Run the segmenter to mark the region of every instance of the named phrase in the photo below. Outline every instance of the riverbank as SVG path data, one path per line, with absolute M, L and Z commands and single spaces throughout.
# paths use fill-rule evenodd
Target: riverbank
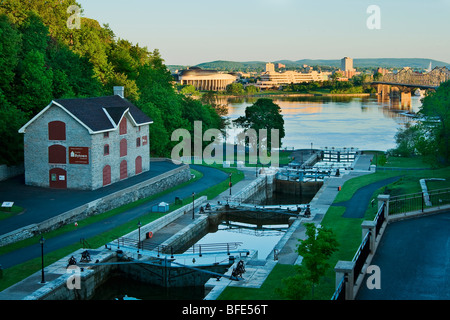
M 258 98 L 281 97 L 369 97 L 373 94 L 367 93 L 310 93 L 286 93 L 270 92 L 263 93 L 244 95 L 230 95 L 217 93 L 216 96 L 218 97 L 230 99 L 228 98 Z

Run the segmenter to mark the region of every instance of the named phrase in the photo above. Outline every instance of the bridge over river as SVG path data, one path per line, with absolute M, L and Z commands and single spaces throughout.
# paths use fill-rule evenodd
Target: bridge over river
M 388 98 L 397 99 L 401 101 L 402 106 L 411 106 L 411 92 L 412 92 L 418 89 L 423 90 L 436 90 L 440 85 L 442 83 L 450 79 L 450 70 L 445 67 L 437 67 L 427 73 L 421 73 L 415 72 L 409 68 L 404 68 L 396 73 L 386 73 L 382 78 L 377 81 L 372 82 L 372 86 L 377 87 L 377 93 L 381 98 L 383 100 Z

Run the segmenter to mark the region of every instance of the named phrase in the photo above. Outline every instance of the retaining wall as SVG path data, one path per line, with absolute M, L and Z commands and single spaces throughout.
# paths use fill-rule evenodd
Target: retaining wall
M 94 215 L 100 214 L 119 207 L 136 201 L 140 199 L 152 196 L 190 180 L 190 169 L 189 165 L 184 165 L 180 167 L 167 172 L 163 174 L 122 190 L 116 192 L 83 205 L 40 223 L 29 225 L 4 235 L 0 236 L 0 247 L 35 236 L 36 235 L 54 230 L 65 225 L 70 224 Z

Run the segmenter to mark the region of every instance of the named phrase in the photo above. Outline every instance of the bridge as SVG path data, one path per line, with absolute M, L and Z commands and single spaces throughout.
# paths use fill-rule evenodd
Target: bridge
M 400 100 L 402 106 L 407 106 L 408 108 L 411 104 L 411 92 L 418 89 L 425 90 L 435 90 L 444 82 L 450 80 L 450 70 L 445 67 L 437 67 L 427 73 L 419 73 L 415 72 L 409 68 L 404 68 L 397 73 L 386 73 L 382 78 L 377 81 L 372 82 L 372 86 L 376 86 L 379 97 L 383 100 L 388 98 Z

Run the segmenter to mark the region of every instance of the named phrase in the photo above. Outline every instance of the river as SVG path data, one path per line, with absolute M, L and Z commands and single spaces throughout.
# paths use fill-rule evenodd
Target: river
M 281 107 L 285 125 L 285 136 L 282 142 L 282 147 L 292 149 L 336 147 L 335 148 L 351 147 L 363 150 L 378 150 L 385 151 L 395 147 L 395 135 L 400 127 L 404 127 L 405 123 L 413 121 L 406 113 L 417 112 L 421 105 L 420 97 L 412 97 L 410 107 L 403 107 L 395 100 L 380 101 L 375 97 L 338 97 L 316 96 L 312 97 L 272 97 L 273 101 Z M 245 114 L 245 108 L 253 104 L 259 98 L 251 97 L 245 98 L 224 98 L 219 102 L 228 106 L 228 117 L 231 121 Z M 227 132 L 229 136 L 228 141 L 236 135 L 237 130 L 232 125 Z

